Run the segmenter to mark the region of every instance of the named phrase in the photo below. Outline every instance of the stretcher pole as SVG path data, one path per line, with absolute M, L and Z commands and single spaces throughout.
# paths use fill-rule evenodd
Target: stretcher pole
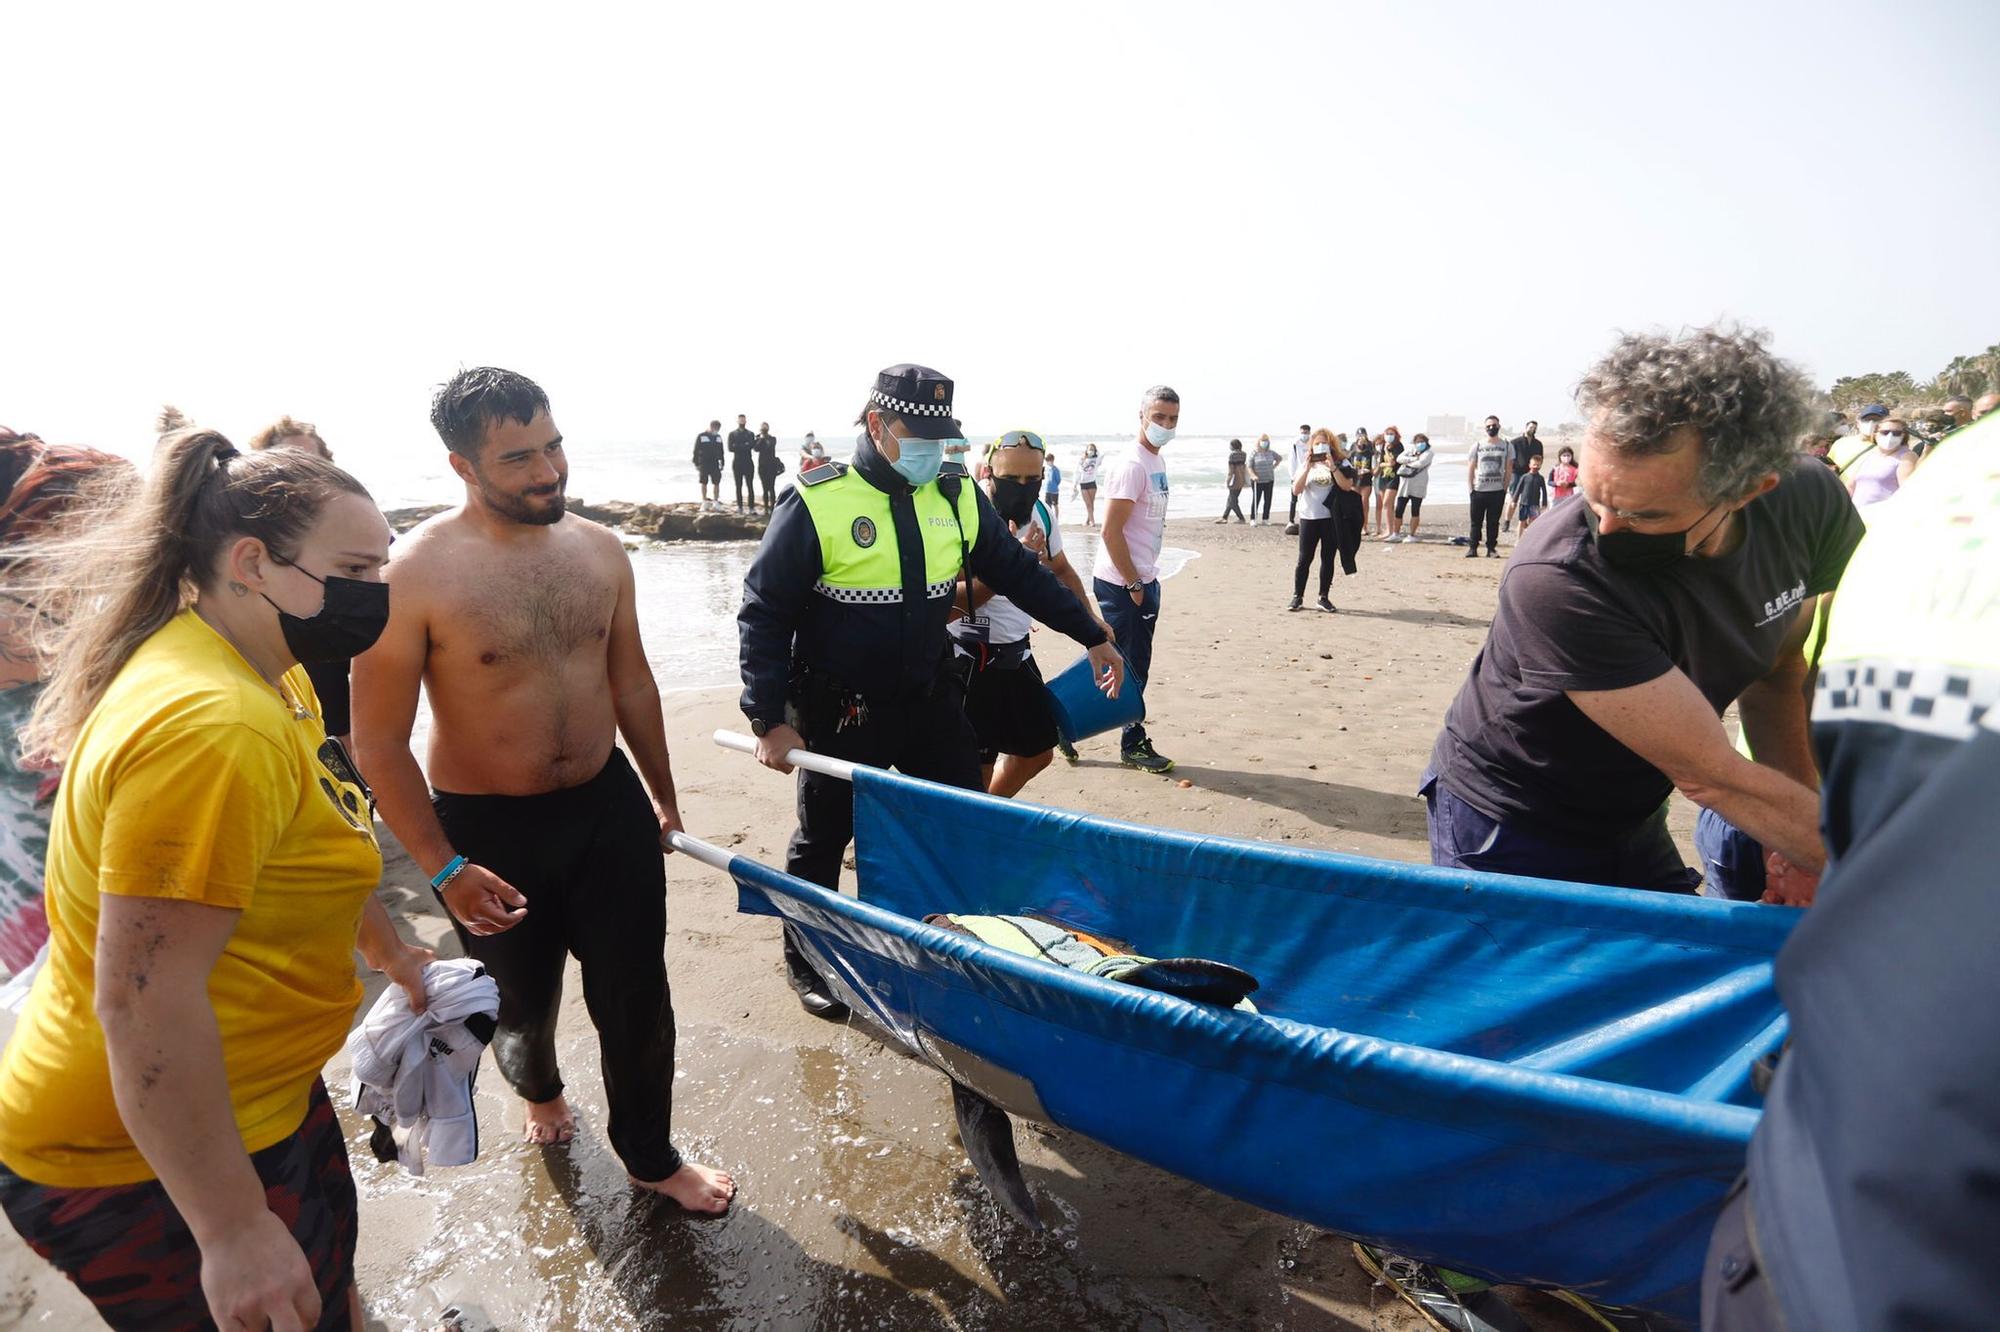
M 852 762 L 830 758 L 801 748 L 793 748 L 784 756 L 787 762 L 803 770 L 851 782 L 857 765 Z M 751 755 L 756 751 L 756 739 L 749 735 L 718 728 L 713 734 L 713 741 L 720 747 Z
M 715 845 L 681 832 L 677 831 L 670 834 L 669 843 L 673 850 L 710 867 L 728 873 L 733 858 L 731 853 Z

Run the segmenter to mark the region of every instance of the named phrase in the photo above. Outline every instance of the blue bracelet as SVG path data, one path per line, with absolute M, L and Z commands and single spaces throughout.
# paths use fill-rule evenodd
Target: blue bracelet
M 465 855 L 456 855 L 430 882 L 434 891 L 441 890 L 451 882 L 469 863 Z

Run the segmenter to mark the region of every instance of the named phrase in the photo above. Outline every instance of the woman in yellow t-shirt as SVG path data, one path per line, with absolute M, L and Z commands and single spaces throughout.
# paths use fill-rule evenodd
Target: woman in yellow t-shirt
M 351 950 L 400 983 L 421 1008 L 427 950 L 404 945 L 373 892 L 381 869 L 366 794 L 340 748 L 326 740 L 302 662 L 354 655 L 371 644 L 386 620 L 388 526 L 362 486 L 326 460 L 291 450 L 244 456 L 214 432 L 185 430 L 165 438 L 144 491 L 88 522 L 74 549 L 52 553 L 33 592 L 57 630 L 50 675 L 22 742 L 26 755 L 69 755 L 50 834 L 46 888 L 51 950 L 0 1064 L 0 1207 L 28 1243 L 72 1279 L 113 1327 L 340 1328 L 359 1325 L 353 1278 L 357 1202 L 343 1143 L 318 1071 L 342 1043 L 361 995 Z

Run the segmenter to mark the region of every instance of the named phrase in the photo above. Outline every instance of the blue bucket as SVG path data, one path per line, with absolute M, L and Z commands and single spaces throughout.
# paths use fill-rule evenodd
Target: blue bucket
M 1108 699 L 1096 685 L 1092 664 L 1086 654 L 1045 683 L 1052 713 L 1061 737 L 1070 744 L 1141 721 L 1145 714 L 1142 683 L 1128 673 L 1117 699 Z

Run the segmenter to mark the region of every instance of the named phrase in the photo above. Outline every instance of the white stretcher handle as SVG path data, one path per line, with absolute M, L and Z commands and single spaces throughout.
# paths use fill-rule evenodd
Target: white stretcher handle
M 787 762 L 799 769 L 852 782 L 856 763 L 831 758 L 794 747 L 784 756 Z M 749 735 L 718 728 L 713 734 L 713 741 L 720 747 L 751 755 L 755 755 L 757 740 Z
M 708 866 L 728 873 L 732 856 L 728 851 L 682 832 L 670 833 L 669 842 L 674 850 Z

